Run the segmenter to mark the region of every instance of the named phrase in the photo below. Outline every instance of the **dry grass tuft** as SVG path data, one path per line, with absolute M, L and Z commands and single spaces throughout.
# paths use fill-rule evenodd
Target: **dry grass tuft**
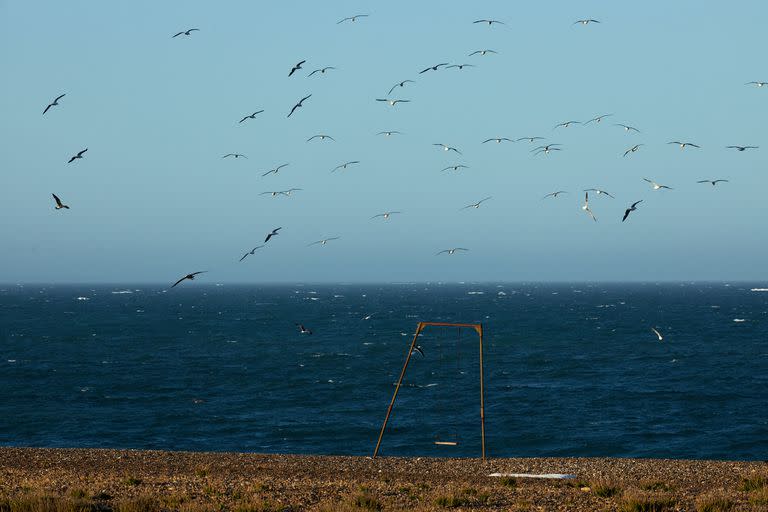
M 648 493 L 632 492 L 630 493 L 625 493 L 619 508 L 620 512 L 664 512 L 673 510 L 676 504 L 676 500 L 673 496 L 666 494 Z
M 745 478 L 742 481 L 741 490 L 748 492 L 768 488 L 768 477 L 764 475 L 758 475 L 753 477 Z
M 734 507 L 734 503 L 731 499 L 721 496 L 709 494 L 711 495 L 706 495 L 700 496 L 696 499 L 695 506 L 697 512 L 730 512 Z
M 621 494 L 622 488 L 619 483 L 613 480 L 602 478 L 589 485 L 594 494 L 599 497 L 609 498 Z

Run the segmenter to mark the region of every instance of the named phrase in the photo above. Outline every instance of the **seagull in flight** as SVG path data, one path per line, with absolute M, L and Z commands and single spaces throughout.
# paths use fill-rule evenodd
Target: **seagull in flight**
M 489 196 L 475 203 L 465 206 L 459 210 L 462 210 L 470 208 L 478 209 L 482 203 L 492 198 L 492 196 Z
M 263 244 L 256 247 L 255 247 L 250 251 L 245 253 L 239 261 L 241 262 L 249 255 L 254 255 L 256 250 L 265 246 Z
M 459 247 L 455 247 L 457 248 L 445 249 L 435 254 L 439 255 L 443 253 L 448 253 L 446 254 L 452 255 L 457 251 L 469 251 L 469 249 Z
M 739 146 L 733 145 L 731 146 L 726 146 L 726 148 L 731 149 L 735 149 L 740 152 L 742 152 L 746 150 L 747 149 L 757 149 L 760 147 L 756 146 Z
M 428 71 L 433 70 L 431 71 L 436 71 L 442 66 L 447 66 L 450 64 L 448 63 L 441 63 L 433 66 L 428 67 L 419 72 L 419 74 L 422 74 Z
M 323 245 L 325 245 L 330 241 L 339 239 L 341 237 L 333 237 L 331 238 L 323 239 L 309 244 L 306 246 L 310 246 L 318 244 Z
M 248 159 L 246 158 L 248 157 L 243 154 L 237 153 L 229 153 L 221 157 L 223 158 L 221 159 L 229 157 L 240 158 L 240 157 Z
M 376 134 L 379 135 L 384 135 L 388 137 L 394 134 L 401 134 L 401 132 L 397 131 L 382 131 Z
M 624 152 L 623 156 L 626 157 L 628 154 L 636 152 L 640 147 L 644 145 L 645 144 L 637 144 L 635 145 Z
M 447 69 L 456 68 L 460 70 L 461 70 L 465 67 L 476 67 L 475 65 L 471 64 L 453 64 L 455 65 L 450 65 L 445 68 Z
M 663 341 L 663 337 L 662 335 L 656 328 L 652 327 L 651 328 L 651 329 L 656 335 L 658 339 L 658 341 Z
M 535 156 L 542 153 L 547 154 L 551 151 L 558 151 L 562 149 L 555 146 L 559 146 L 562 144 L 547 144 L 549 145 L 540 146 L 531 150 Z
M 545 140 L 545 138 L 543 137 L 533 136 L 535 137 L 523 137 L 516 139 L 516 142 L 527 140 L 529 143 L 533 143 L 537 140 Z
M 360 163 L 360 161 L 349 161 L 335 167 L 331 172 L 335 172 L 337 170 L 341 169 L 345 169 L 348 167 L 347 166 Z
M 589 24 L 590 23 L 599 23 L 601 22 L 595 19 L 582 19 L 574 22 L 573 25 L 580 24 L 581 24 L 585 26 Z
M 681 150 L 685 148 L 687 146 L 698 148 L 700 148 L 701 147 L 697 145 L 692 143 L 687 142 L 671 141 L 672 142 L 668 142 L 668 144 L 674 144 L 679 145 Z
M 59 105 L 58 101 L 66 95 L 67 94 L 61 94 L 61 95 L 57 97 L 49 104 L 47 106 L 43 112 L 43 116 L 51 107 Z
M 490 138 L 483 141 L 483 143 L 494 141 L 497 143 L 502 143 L 500 142 L 505 141 L 514 142 L 510 139 L 505 137 L 500 137 L 496 138 Z
M 406 83 L 415 83 L 415 81 L 411 80 L 404 80 L 400 82 L 399 82 L 392 86 L 389 92 L 388 91 L 388 95 L 392 93 L 397 87 L 404 87 Z
M 455 165 L 449 166 L 442 169 L 441 172 L 443 172 L 449 170 L 457 171 L 461 168 L 468 168 L 470 167 L 462 164 L 457 164 Z
M 255 116 L 259 114 L 264 112 L 263 108 L 262 110 L 256 111 L 249 115 L 247 115 L 240 120 L 238 124 L 242 123 L 248 119 L 255 119 Z
M 185 280 L 194 280 L 197 275 L 208 272 L 206 271 L 197 271 L 199 272 L 194 272 L 186 275 L 174 283 L 171 287 L 172 288 L 176 286 Z
M 472 23 L 475 24 L 482 23 L 486 23 L 489 25 L 487 26 L 492 26 L 494 24 L 498 24 L 505 25 L 505 23 L 501 21 L 490 19 L 480 19 L 482 20 L 477 20 Z
M 551 197 L 555 198 L 559 196 L 557 195 L 569 193 L 566 191 L 557 191 L 548 194 L 543 197 L 542 199 L 547 199 L 545 198 Z
M 403 212 L 397 211 L 388 211 L 390 212 L 386 212 L 372 216 L 370 219 L 371 220 L 376 218 L 381 217 L 385 220 L 388 220 L 391 215 L 396 214 L 400 214 Z
M 653 190 L 668 189 L 672 190 L 672 188 L 664 185 L 661 185 L 649 179 L 645 178 L 642 179 L 652 185 Z
M 590 123 L 593 122 L 599 123 L 606 117 L 612 116 L 614 114 L 603 114 L 605 115 L 600 115 L 584 123 L 585 125 Z
M 353 16 L 344 18 L 336 23 L 340 24 L 347 21 L 355 22 L 358 18 L 367 17 L 370 15 L 366 14 L 361 14 Z
M 278 166 L 262 174 L 262 177 L 266 176 L 272 173 L 277 174 L 279 170 L 289 165 L 289 163 L 285 163 Z
M 768 85 L 768 82 L 758 81 L 751 81 L 749 82 L 748 82 L 744 85 L 755 85 L 758 87 L 762 87 Z
M 286 196 L 290 196 L 294 191 L 300 191 L 304 189 L 298 188 L 293 188 L 283 191 L 280 192 L 280 193 Z
M 317 138 L 321 140 L 330 139 L 328 140 L 334 141 L 336 140 L 332 137 L 328 135 L 324 134 L 317 134 L 307 139 L 307 143 Z
M 304 326 L 303 324 L 298 323 L 294 324 L 299 327 L 300 334 L 312 335 L 312 331 Z
M 729 182 L 729 180 L 725 179 L 717 179 L 715 180 L 700 180 L 696 182 L 699 183 L 711 183 L 713 187 L 714 186 L 718 183 L 721 182 Z
M 453 151 L 459 154 L 463 154 L 459 150 L 454 147 L 449 146 L 441 143 L 434 143 L 433 146 L 438 146 L 442 147 L 444 151 Z
M 388 99 L 390 98 L 378 99 L 377 97 L 376 101 L 383 102 L 387 102 L 390 106 L 394 107 L 397 103 L 401 103 L 410 102 L 410 100 L 398 99 Z
M 484 50 L 478 50 L 473 52 L 468 55 L 471 56 L 478 55 L 484 56 L 489 53 L 495 54 L 499 53 L 495 51 L 490 49 L 486 49 Z
M 296 109 L 303 106 L 303 102 L 312 96 L 312 94 L 309 94 L 301 99 L 297 104 L 295 104 L 287 116 L 288 117 L 289 117 L 293 114 Z
M 311 72 L 307 77 L 310 77 L 317 73 L 319 73 L 323 74 L 328 70 L 334 70 L 337 68 L 330 66 L 326 67 L 325 67 L 317 69 Z
M 592 191 L 599 195 L 603 194 L 611 198 L 615 198 L 615 197 L 611 195 L 611 194 L 601 189 L 593 188 L 589 188 L 591 189 L 586 189 L 584 190 L 585 192 Z
M 563 122 L 556 125 L 553 129 L 555 129 L 559 127 L 567 128 L 570 127 L 571 124 L 583 124 L 582 122 L 576 121 L 565 121 L 567 122 Z
M 306 60 L 302 60 L 292 67 L 292 68 L 289 73 L 288 77 L 292 76 L 297 70 L 302 69 L 302 65 L 306 62 Z
M 283 228 L 279 227 L 274 229 L 269 233 L 268 233 L 264 241 L 264 245 L 265 244 L 273 237 L 279 235 L 279 233 L 278 232 Z
M 192 28 L 185 31 L 181 31 L 172 36 L 172 38 L 174 38 L 181 35 L 190 36 L 192 31 L 197 31 L 201 30 L 196 28 Z
M 619 123 L 616 123 L 613 125 L 623 127 L 626 132 L 630 131 L 634 131 L 635 132 L 640 133 L 640 130 L 632 126 L 627 125 Z
M 423 349 L 420 345 L 414 345 L 414 346 L 411 353 L 412 354 L 415 352 L 419 353 L 422 357 L 425 357 Z
M 639 201 L 633 203 L 630 207 L 626 209 L 622 219 L 622 222 L 624 222 L 632 211 L 636 211 L 637 207 L 639 203 L 643 202 L 643 200 L 639 200 Z
M 83 154 L 88 150 L 87 148 L 85 149 L 80 151 L 69 159 L 68 163 L 72 163 L 74 160 L 83 158 Z
M 596 222 L 597 220 L 593 213 L 589 207 L 588 192 L 585 192 L 585 203 L 582 207 L 582 210 L 589 214 L 592 219 Z
M 60 199 L 56 194 L 52 194 L 53 197 L 56 203 L 55 209 L 57 210 L 62 209 L 69 209 L 71 208 L 67 205 L 63 204 Z

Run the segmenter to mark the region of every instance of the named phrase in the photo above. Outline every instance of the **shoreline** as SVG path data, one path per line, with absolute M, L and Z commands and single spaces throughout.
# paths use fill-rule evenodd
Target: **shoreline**
M 697 460 L 594 458 L 514 458 L 490 459 L 484 463 L 478 459 L 440 459 L 421 457 L 379 457 L 264 454 L 221 452 L 178 452 L 137 450 L 26 448 L 0 447 L 0 511 L 4 511 L 3 503 L 16 503 L 44 495 L 67 501 L 84 500 L 92 505 L 91 510 L 128 510 L 128 505 L 155 503 L 153 510 L 194 512 L 220 510 L 257 511 L 436 510 L 559 510 L 578 511 L 629 510 L 635 501 L 661 500 L 663 510 L 698 510 L 704 500 L 719 500 L 730 505 L 725 510 L 768 510 L 768 462 Z M 565 480 L 489 477 L 494 473 L 572 474 L 576 478 Z

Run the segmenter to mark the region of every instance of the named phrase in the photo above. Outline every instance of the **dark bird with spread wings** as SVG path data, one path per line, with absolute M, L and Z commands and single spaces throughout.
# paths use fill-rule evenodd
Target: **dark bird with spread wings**
M 171 287 L 172 288 L 176 286 L 185 280 L 194 280 L 197 275 L 208 272 L 206 271 L 197 271 L 199 272 L 194 272 L 186 275 L 174 283 Z
M 312 94 L 309 94 L 301 99 L 298 103 L 293 106 L 291 110 L 287 116 L 288 118 L 293 114 L 296 109 L 301 107 L 303 106 L 303 102 L 312 96 Z
M 43 115 L 47 114 L 46 113 L 51 107 L 59 105 L 58 101 L 66 95 L 67 94 L 61 94 L 61 95 L 54 99 L 52 103 L 48 104 L 44 111 L 43 110 Z

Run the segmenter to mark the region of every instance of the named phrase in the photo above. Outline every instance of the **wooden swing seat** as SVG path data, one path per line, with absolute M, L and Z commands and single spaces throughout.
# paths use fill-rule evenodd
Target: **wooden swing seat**
M 435 446 L 436 445 L 447 446 L 458 446 L 459 443 L 455 441 L 434 441 Z

